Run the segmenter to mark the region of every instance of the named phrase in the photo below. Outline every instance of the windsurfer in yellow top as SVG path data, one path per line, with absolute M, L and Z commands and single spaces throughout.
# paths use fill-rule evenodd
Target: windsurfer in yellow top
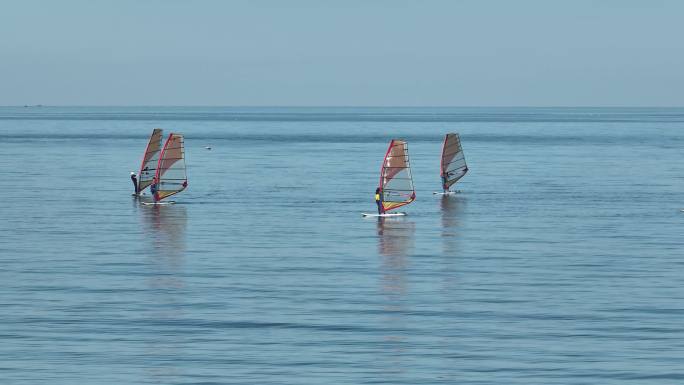
M 378 210 L 378 214 L 384 214 L 384 209 L 382 203 L 382 192 L 380 188 L 381 187 L 377 187 L 375 193 L 375 201 L 377 205 Z

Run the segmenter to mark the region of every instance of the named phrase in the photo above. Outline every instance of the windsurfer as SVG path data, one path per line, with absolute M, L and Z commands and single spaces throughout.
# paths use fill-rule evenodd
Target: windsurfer
M 158 187 L 155 179 L 153 183 L 150 187 L 150 191 L 153 197 L 155 202 L 159 200 L 157 195 Z
M 377 205 L 378 210 L 378 214 L 383 214 L 384 212 L 383 206 L 382 203 L 382 192 L 380 188 L 378 187 L 375 192 L 375 201 Z
M 139 191 L 138 190 L 138 185 L 137 176 L 135 172 L 131 172 L 130 175 L 130 177 L 134 186 L 135 195 L 138 195 Z

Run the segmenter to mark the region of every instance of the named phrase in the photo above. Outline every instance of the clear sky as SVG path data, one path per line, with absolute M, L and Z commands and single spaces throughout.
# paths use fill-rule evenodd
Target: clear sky
M 471 0 L 303 0 L 185 1 L 163 0 L 25 0 L 0 2 L 0 105 L 86 105 L 347 106 L 684 106 L 684 1 L 672 0 Z

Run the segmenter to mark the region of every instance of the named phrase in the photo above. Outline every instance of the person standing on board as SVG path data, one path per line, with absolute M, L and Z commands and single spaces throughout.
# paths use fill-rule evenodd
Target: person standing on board
M 382 203 L 382 193 L 380 188 L 378 187 L 375 192 L 375 201 L 377 205 L 378 210 L 378 214 L 384 214 L 384 211 Z
M 159 201 L 159 197 L 157 194 L 158 188 L 156 178 L 150 186 L 150 191 L 152 195 L 155 202 Z
M 442 182 L 443 192 L 446 193 L 447 193 L 449 188 L 447 185 L 447 181 L 448 173 L 446 174 L 441 176 Z
M 138 189 L 138 185 L 137 176 L 135 172 L 131 172 L 130 175 L 130 177 L 134 185 L 135 196 L 136 194 L 137 196 L 139 192 Z

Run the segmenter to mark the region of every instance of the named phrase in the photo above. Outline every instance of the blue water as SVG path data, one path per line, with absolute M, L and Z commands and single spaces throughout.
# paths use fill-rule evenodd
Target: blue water
M 0 384 L 593 384 L 680 384 L 684 382 L 684 262 L 682 231 L 684 224 L 684 109 L 574 108 L 154 108 L 0 107 L 0 213 Z M 154 127 L 185 134 L 189 188 L 175 197 L 176 206 L 142 207 L 131 197 L 130 171 L 137 170 L 148 135 Z M 393 137 L 408 139 L 418 200 L 405 208 L 408 217 L 381 222 L 361 218 L 361 211 L 372 212 L 379 167 L 389 141 Z M 462 193 L 445 199 L 432 195 L 439 187 L 439 152 L 444 132 L 460 132 L 470 171 L 458 186 Z

